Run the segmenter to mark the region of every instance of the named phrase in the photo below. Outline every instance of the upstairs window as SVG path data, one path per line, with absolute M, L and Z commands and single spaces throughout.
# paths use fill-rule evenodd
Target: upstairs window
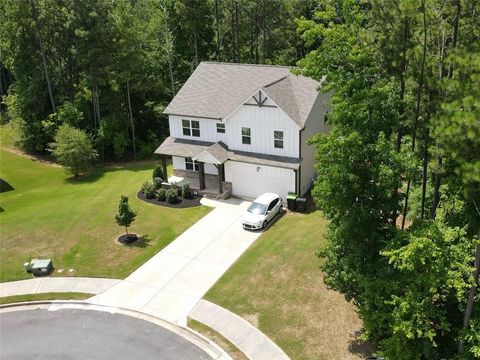
M 284 145 L 284 140 L 283 131 L 274 131 L 274 148 L 283 149 Z
M 216 124 L 217 133 L 225 133 L 225 124 L 220 122 Z
M 191 158 L 185 158 L 185 164 L 186 170 L 193 171 L 198 171 L 198 163 L 197 163 Z
M 242 135 L 242 144 L 246 144 L 250 145 L 251 143 L 251 129 L 249 128 L 242 127 L 241 131 Z
M 182 122 L 183 135 L 186 136 L 200 137 L 200 128 L 199 121 L 193 120 L 187 120 L 183 119 Z

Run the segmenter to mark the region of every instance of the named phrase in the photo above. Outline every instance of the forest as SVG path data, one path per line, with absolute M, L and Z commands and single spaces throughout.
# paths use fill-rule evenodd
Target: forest
M 1 123 L 16 120 L 20 127 L 19 147 L 31 152 L 45 152 L 60 124 L 66 123 L 84 130 L 91 136 L 101 160 L 151 157 L 154 150 L 168 134 L 168 123 L 161 112 L 201 61 L 214 61 L 293 65 L 307 53 L 304 44 L 296 30 L 295 18 L 312 17 L 315 2 L 303 0 L 288 1 L 278 0 L 249 1 L 217 0 L 140 0 L 134 1 L 84 0 L 0 0 L 0 69 Z
M 21 132 L 17 144 L 26 151 L 44 152 L 62 123 L 84 130 L 91 138 L 101 160 L 148 157 L 169 132 L 162 111 L 201 60 L 297 66 L 294 71 L 318 80 L 325 78 L 322 91 L 334 90 L 328 122 L 333 128 L 328 135 L 317 135 L 309 141 L 316 146 L 317 177 L 311 194 L 328 221 L 328 246 L 317 253 L 325 282 L 355 304 L 364 326 L 362 338 L 371 341 L 387 359 L 480 359 L 480 296 L 478 289 L 480 262 L 480 2 L 476 0 L 201 0 L 144 0 L 128 1 L 88 0 L 0 0 L 0 89 L 2 98 L 1 123 L 17 123 Z

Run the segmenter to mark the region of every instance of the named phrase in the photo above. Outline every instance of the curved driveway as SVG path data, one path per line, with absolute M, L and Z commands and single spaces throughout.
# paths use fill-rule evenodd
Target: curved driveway
M 211 359 L 206 353 L 188 341 L 174 333 L 152 323 L 124 315 L 105 312 L 71 309 L 51 311 L 38 309 L 34 310 L 6 312 L 0 314 L 0 359 L 90 359 L 94 360 L 107 359 L 125 360 L 138 359 L 183 359 L 187 360 L 194 359 L 202 360 Z

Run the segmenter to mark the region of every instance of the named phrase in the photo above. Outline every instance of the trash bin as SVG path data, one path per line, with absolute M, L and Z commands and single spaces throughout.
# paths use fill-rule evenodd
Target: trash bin
M 295 211 L 296 208 L 295 203 L 297 198 L 297 194 L 293 193 L 288 193 L 287 198 L 287 206 L 290 211 Z
M 299 212 L 305 212 L 306 210 L 306 200 L 305 198 L 297 197 L 296 200 L 296 211 Z
M 53 264 L 51 259 L 40 259 L 42 260 L 37 259 L 33 259 L 30 264 L 31 264 L 31 272 L 36 276 L 49 275 L 51 272 L 53 268 Z

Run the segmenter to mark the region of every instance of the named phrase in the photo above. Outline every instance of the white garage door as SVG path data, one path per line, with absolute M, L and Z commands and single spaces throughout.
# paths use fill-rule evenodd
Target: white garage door
M 228 161 L 225 165 L 225 173 L 226 181 L 232 182 L 232 191 L 234 195 L 250 198 L 255 198 L 264 193 L 269 192 L 278 193 L 285 201 L 288 192 L 295 192 L 295 173 L 293 170 L 280 168 Z

